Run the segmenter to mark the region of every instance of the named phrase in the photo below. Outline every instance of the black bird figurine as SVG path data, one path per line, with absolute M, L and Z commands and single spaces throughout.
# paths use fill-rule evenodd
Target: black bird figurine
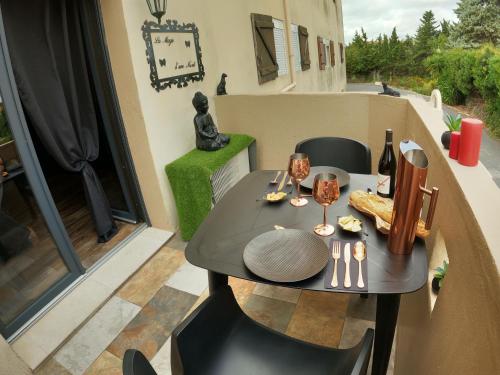
M 378 94 L 380 95 L 385 95 L 397 97 L 400 97 L 400 92 L 397 91 L 389 87 L 388 87 L 387 83 L 382 82 L 383 90 L 385 90 L 381 93 Z
M 219 96 L 223 95 L 227 95 L 226 88 L 226 80 L 227 74 L 225 73 L 223 73 L 221 77 L 221 79 L 217 87 L 217 95 Z

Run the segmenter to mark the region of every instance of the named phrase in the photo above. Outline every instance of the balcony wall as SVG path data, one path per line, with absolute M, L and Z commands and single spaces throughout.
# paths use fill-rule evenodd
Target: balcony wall
M 442 120 L 442 113 L 420 99 L 391 98 L 368 94 L 290 94 L 259 96 L 242 95 L 216 98 L 219 126 L 223 131 L 248 133 L 257 138 L 258 169 L 284 169 L 297 141 L 314 136 L 338 136 L 355 138 L 367 143 L 372 148 L 374 172 L 384 141 L 384 128 L 393 128 L 396 146 L 402 138 L 412 138 L 425 149 L 430 161 L 428 186 L 437 186 L 441 190 L 432 233 L 427 242 L 431 262 L 441 262 L 444 256 L 450 260 L 449 272 L 436 301 L 428 285 L 419 291 L 402 297 L 398 325 L 395 374 L 491 374 L 500 372 L 500 319 L 500 283 L 498 267 L 500 263 L 500 233 L 497 220 L 500 209 L 500 191 L 483 165 L 473 168 L 464 167 L 447 157 L 438 140 L 445 129 Z

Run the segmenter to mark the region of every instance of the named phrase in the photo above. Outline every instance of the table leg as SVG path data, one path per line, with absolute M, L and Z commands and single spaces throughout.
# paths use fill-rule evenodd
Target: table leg
M 376 322 L 375 331 L 375 338 L 372 368 L 372 375 L 385 375 L 388 367 L 392 346 L 397 320 L 400 301 L 400 294 L 379 294 L 377 297 Z
M 218 288 L 219 288 L 223 286 L 228 285 L 228 276 L 223 274 L 217 273 L 212 271 L 208 271 L 209 292 L 211 296 Z

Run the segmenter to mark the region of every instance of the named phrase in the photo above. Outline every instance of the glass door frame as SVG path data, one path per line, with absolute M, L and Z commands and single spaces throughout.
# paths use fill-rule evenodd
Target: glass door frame
M 7 338 L 15 333 L 24 324 L 80 276 L 84 274 L 85 270 L 81 264 L 71 242 L 54 202 L 48 186 L 46 182 L 33 145 L 24 115 L 13 72 L 4 29 L 1 8 L 0 11 L 0 93 L 13 137 L 16 141 L 16 145 L 18 152 L 21 157 L 26 176 L 30 184 L 41 213 L 57 247 L 60 255 L 67 267 L 68 273 L 60 279 L 48 289 L 32 304 L 11 322 L 7 325 L 0 324 L 0 333 Z

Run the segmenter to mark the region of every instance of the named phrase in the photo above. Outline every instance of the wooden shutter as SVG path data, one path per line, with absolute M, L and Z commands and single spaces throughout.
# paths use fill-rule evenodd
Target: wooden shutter
M 302 26 L 298 26 L 299 40 L 299 44 L 301 61 L 301 65 L 302 71 L 304 71 L 310 69 L 310 63 L 311 65 L 310 59 L 308 39 L 308 33 L 307 28 Z
M 344 47 L 342 43 L 339 43 L 340 54 L 341 62 L 342 63 L 344 63 Z
M 326 52 L 324 47 L 323 38 L 318 36 L 317 39 L 318 50 L 318 54 L 319 66 L 320 70 L 325 70 L 326 64 Z
M 276 56 L 276 51 L 274 37 L 274 26 L 272 17 L 258 14 L 251 14 L 252 27 L 253 31 L 258 78 L 260 84 L 267 82 L 274 79 L 278 76 L 278 66 Z
M 330 41 L 330 52 L 331 66 L 334 67 L 335 65 L 335 49 L 334 42 L 332 41 Z

